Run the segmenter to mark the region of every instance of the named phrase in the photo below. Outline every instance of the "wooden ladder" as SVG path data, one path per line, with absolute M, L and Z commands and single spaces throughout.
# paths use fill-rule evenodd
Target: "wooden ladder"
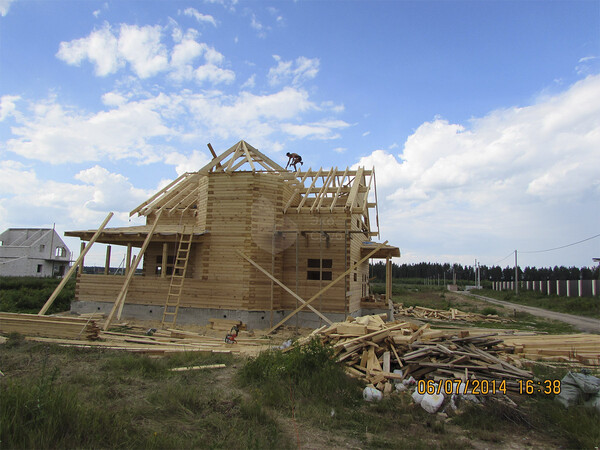
M 162 321 L 162 326 L 167 325 L 174 326 L 176 322 L 185 277 L 192 243 L 193 233 L 185 233 L 185 228 L 182 233 L 174 263 L 169 290 L 165 304 Z M 163 261 L 163 267 L 166 271 L 166 261 Z

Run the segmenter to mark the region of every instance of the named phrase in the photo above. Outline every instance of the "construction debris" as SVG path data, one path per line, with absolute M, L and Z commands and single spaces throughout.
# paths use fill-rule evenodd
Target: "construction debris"
M 399 316 L 414 317 L 420 319 L 433 319 L 449 321 L 482 322 L 480 321 L 491 322 L 512 322 L 513 320 L 496 315 L 490 314 L 487 315 L 461 311 L 455 308 L 452 308 L 448 310 L 441 310 L 417 306 L 412 306 L 404 308 L 402 303 L 394 305 L 394 315 Z
M 519 380 L 532 378 L 533 374 L 499 358 L 499 346 L 504 340 L 495 337 L 496 333 L 479 336 L 470 336 L 467 330 L 432 330 L 428 323 L 420 327 L 410 322 L 399 322 L 385 323 L 381 316 L 364 316 L 349 322 L 335 323 L 328 327 L 323 327 L 312 334 L 333 347 L 338 361 L 345 364 L 350 375 L 363 379 L 384 393 L 393 391 L 393 385 L 411 377 L 415 379 L 452 380 L 460 384 L 470 382 L 472 388 L 477 386 L 476 381 L 486 380 L 487 385 L 492 382 L 506 390 L 519 390 Z

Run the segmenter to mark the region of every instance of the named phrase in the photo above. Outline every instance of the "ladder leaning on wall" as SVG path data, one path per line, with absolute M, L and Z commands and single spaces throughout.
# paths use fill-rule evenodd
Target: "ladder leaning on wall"
M 184 228 L 181 235 L 173 267 L 169 289 L 163 312 L 162 325 L 168 325 L 175 326 L 180 302 L 192 244 L 193 232 L 186 233 Z M 166 261 L 163 261 L 163 270 L 166 270 Z

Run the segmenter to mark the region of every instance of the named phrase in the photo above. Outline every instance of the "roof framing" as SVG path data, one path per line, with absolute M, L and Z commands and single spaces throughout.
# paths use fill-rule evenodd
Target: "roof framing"
M 130 212 L 130 216 L 137 214 L 146 216 L 167 211 L 168 215 L 185 212 L 195 207 L 198 201 L 200 179 L 214 173 L 231 174 L 236 171 L 267 172 L 281 177 L 294 191 L 283 208 L 283 212 L 310 213 L 331 213 L 360 214 L 366 227 L 370 229 L 369 208 L 377 208 L 375 174 L 374 169 L 370 170 L 360 167 L 355 170 L 346 167 L 343 171 L 336 168 L 292 172 L 285 169 L 246 142 L 241 140 L 223 153 L 217 156 L 209 145 L 214 158 L 198 171 L 185 173 Z M 369 195 L 373 189 L 375 197 L 375 202 L 369 202 Z M 378 229 L 378 216 L 376 219 Z

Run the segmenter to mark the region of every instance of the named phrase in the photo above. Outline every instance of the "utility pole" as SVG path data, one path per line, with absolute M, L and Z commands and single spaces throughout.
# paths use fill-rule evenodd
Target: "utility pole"
M 518 294 L 518 271 L 517 254 L 517 250 L 515 250 L 515 290 L 515 294 L 519 295 Z

